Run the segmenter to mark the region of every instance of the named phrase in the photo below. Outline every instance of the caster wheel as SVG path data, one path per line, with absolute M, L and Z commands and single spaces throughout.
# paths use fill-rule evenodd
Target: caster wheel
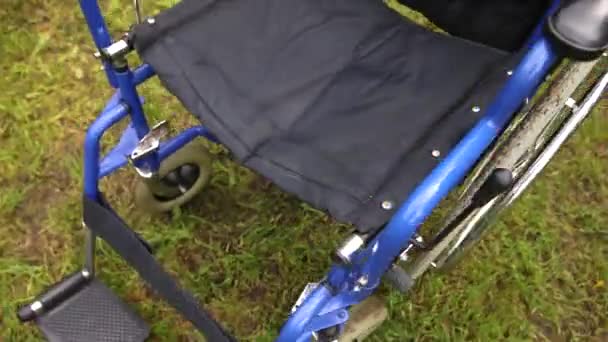
M 159 178 L 162 183 L 163 193 L 157 193 L 144 181 L 139 181 L 136 186 L 135 193 L 135 202 L 138 208 L 146 212 L 153 213 L 158 213 L 167 212 L 188 202 L 201 192 L 209 180 L 212 168 L 211 169 L 212 158 L 206 147 L 200 141 L 194 140 L 183 147 L 162 161 L 158 173 Z
M 350 313 L 350 318 L 346 325 L 342 334 L 338 340 L 340 342 L 360 342 L 377 329 L 388 317 L 388 311 L 385 305 L 384 300 L 377 296 L 371 296 L 359 304 L 351 308 Z

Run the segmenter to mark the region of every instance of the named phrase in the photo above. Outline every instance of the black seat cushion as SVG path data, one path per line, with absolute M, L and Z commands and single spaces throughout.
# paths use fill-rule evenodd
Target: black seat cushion
M 393 214 L 380 206 L 383 201 L 400 202 L 439 161 L 430 152 L 436 149 L 445 155 L 484 112 L 470 110 L 475 105 L 484 108 L 505 79 L 508 56 L 497 50 L 456 38 L 430 32 L 404 19 L 377 0 L 186 0 L 157 16 L 154 24 L 142 24 L 135 28 L 135 42 L 140 55 L 153 66 L 162 81 L 234 154 L 238 160 L 316 207 L 327 210 L 338 220 L 354 223 L 362 232 L 380 226 Z
M 503 0 L 499 1 L 479 0 L 397 0 L 400 2 L 421 12 L 436 24 L 451 34 L 457 36 L 508 51 L 518 51 L 532 32 L 535 26 L 539 24 L 543 15 L 549 8 L 552 0 Z

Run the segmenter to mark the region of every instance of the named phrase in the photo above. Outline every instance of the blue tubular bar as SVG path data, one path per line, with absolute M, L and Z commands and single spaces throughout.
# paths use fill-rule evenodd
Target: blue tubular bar
M 155 72 L 150 64 L 143 64 L 135 69 L 133 72 L 133 81 L 135 85 L 138 85 L 155 75 Z
M 217 139 L 203 126 L 194 126 L 182 132 L 177 136 L 170 140 L 161 144 L 158 153 L 159 160 L 162 161 L 170 155 L 175 152 L 194 139 L 199 136 L 204 137 L 213 142 L 217 142 Z M 125 143 L 125 147 L 119 150 L 125 152 L 118 156 L 109 158 L 108 158 L 102 162 L 98 177 L 101 178 L 106 176 L 118 169 L 126 165 L 128 161 L 127 156 L 133 149 L 137 141 L 136 137 L 132 137 L 128 134 L 125 139 L 130 141 Z
M 132 123 L 139 139 L 143 138 L 149 131 L 149 127 L 145 117 L 143 109 L 134 81 L 133 73 L 128 68 L 122 71 L 116 72 L 116 76 L 123 101 L 128 105 Z
M 179 135 L 163 144 L 161 146 L 159 150 L 159 156 L 161 160 L 165 159 L 167 157 L 178 150 L 186 144 L 191 141 L 195 138 L 200 136 L 204 137 L 213 142 L 218 142 L 216 137 L 203 126 L 194 126 L 183 131 Z
M 405 246 L 418 228 L 443 198 L 456 186 L 461 182 L 479 158 L 503 129 L 524 101 L 533 94 L 557 61 L 557 56 L 550 43 L 543 37 L 532 46 L 514 71 L 513 75 L 486 111 L 485 115 L 449 154 L 415 190 L 397 212 L 386 227 L 372 243 L 378 242 L 379 248 L 383 253 L 373 254 L 362 270 L 369 278 L 379 282 L 381 276 Z
M 97 0 L 80 0 L 79 2 L 83 14 L 86 20 L 89 30 L 98 49 L 100 50 L 112 44 L 112 39 L 107 28 L 106 24 L 98 4 Z M 118 84 L 110 63 L 104 61 L 104 69 L 109 82 L 113 88 L 117 88 Z
M 108 106 L 88 129 L 85 139 L 84 148 L 84 194 L 91 199 L 98 200 L 98 186 L 99 170 L 100 144 L 101 138 L 105 131 L 122 119 L 127 116 L 128 112 L 126 106 L 118 103 L 113 106 Z
M 295 341 L 300 342 L 310 341 L 312 331 L 307 331 L 307 327 L 312 320 L 332 297 L 331 291 L 325 285 L 320 285 L 307 297 L 298 309 L 294 312 L 290 318 L 282 328 L 279 336 L 276 342 L 291 342 Z
M 546 24 L 549 17 L 558 10 L 561 4 L 561 0 L 553 0 L 551 5 L 545 13 L 543 17 L 532 33 L 529 37 L 524 45 L 525 49 L 530 47 L 543 36 Z
M 305 301 L 290 317 L 282 329 L 277 341 L 282 342 L 297 341 L 311 335 L 307 327 L 314 314 L 318 315 L 348 307 L 359 302 L 372 293 L 379 283 L 382 276 L 409 242 L 418 228 L 447 194 L 461 182 L 480 157 L 504 128 L 525 100 L 535 93 L 536 89 L 559 59 L 546 37 L 540 37 L 531 47 L 494 101 L 485 112 L 484 116 L 447 156 L 411 194 L 388 223 L 364 249 L 355 255 L 353 266 L 333 265 L 325 281 L 336 293 L 329 299 L 326 286 L 320 286 L 309 295 L 316 300 Z M 354 289 L 356 281 L 363 274 L 368 280 L 365 288 Z

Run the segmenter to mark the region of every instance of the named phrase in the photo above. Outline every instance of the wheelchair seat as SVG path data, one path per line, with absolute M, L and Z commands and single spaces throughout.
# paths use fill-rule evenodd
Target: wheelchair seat
M 385 6 L 381 0 L 186 0 L 134 28 L 135 46 L 144 61 L 152 65 L 163 84 L 230 149 L 238 161 L 314 206 L 327 211 L 337 220 L 352 223 L 362 232 L 380 227 L 390 218 L 396 208 L 477 121 L 506 79 L 515 57 L 506 52 L 462 39 L 426 30 Z

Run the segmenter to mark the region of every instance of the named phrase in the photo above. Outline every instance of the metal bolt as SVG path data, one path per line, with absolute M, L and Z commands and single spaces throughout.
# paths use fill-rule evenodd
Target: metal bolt
M 437 150 L 433 150 L 432 152 L 432 156 L 436 158 L 439 158 L 441 155 L 441 151 Z
M 338 313 L 338 317 L 342 319 L 346 317 L 346 313 L 343 311 L 342 311 Z
M 365 276 L 361 276 L 358 280 L 358 284 L 362 286 L 366 286 L 368 282 L 368 280 L 367 276 L 363 275 Z
M 395 204 L 391 201 L 386 200 L 388 201 L 382 201 L 381 205 L 384 210 L 389 210 L 393 209 L 394 205 Z
M 512 70 L 508 70 L 507 73 L 508 76 L 512 76 L 513 75 L 513 71 Z
M 339 247 L 336 251 L 336 255 L 343 263 L 347 264 L 351 262 L 351 257 L 366 243 L 363 237 L 357 234 L 353 234 L 346 239 Z
M 30 309 L 35 312 L 36 312 L 40 311 L 43 307 L 43 305 L 40 301 L 36 301 L 30 305 Z
M 147 18 L 146 22 L 151 25 L 154 25 L 156 23 L 155 18 L 151 17 Z
M 481 108 L 478 106 L 474 106 L 473 108 L 472 106 L 472 111 L 476 113 L 480 112 Z

